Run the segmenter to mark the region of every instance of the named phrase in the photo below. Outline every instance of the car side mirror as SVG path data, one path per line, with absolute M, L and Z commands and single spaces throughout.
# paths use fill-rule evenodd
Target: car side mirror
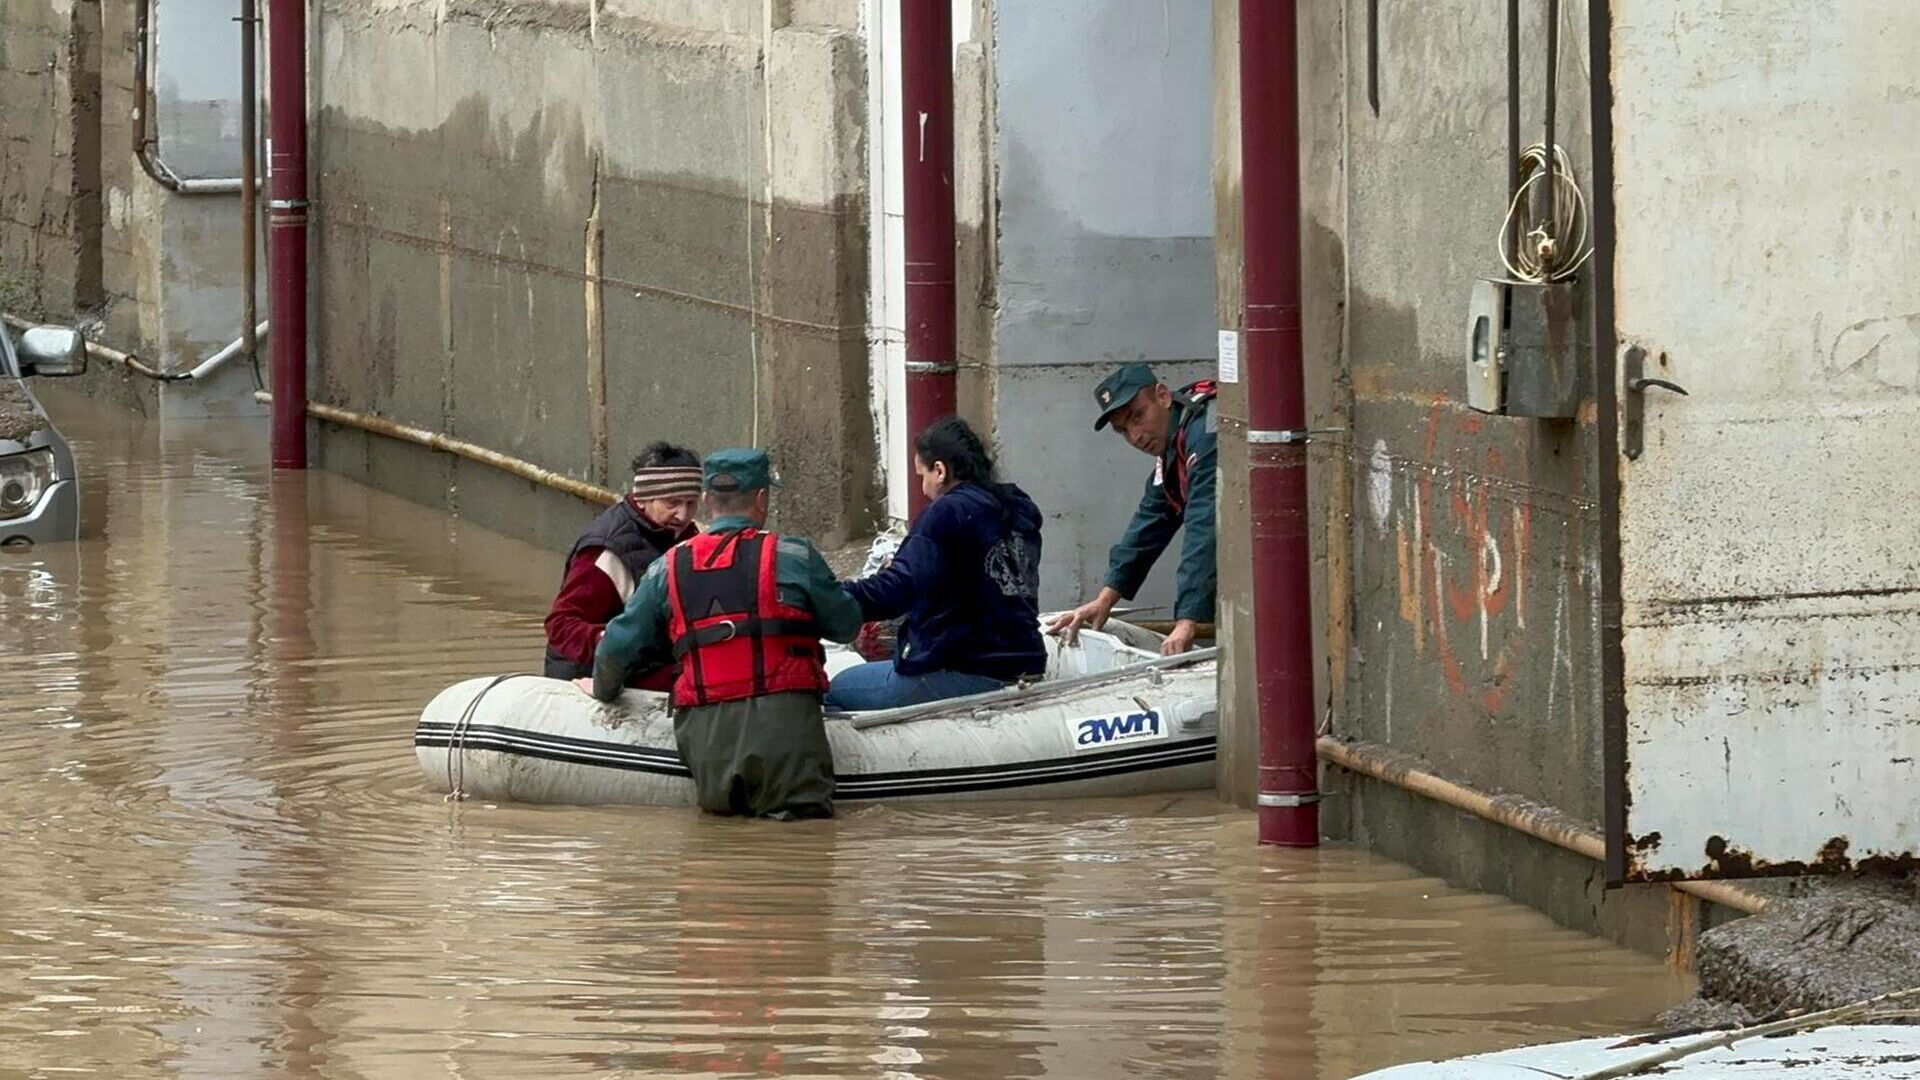
M 20 335 L 17 352 L 23 376 L 65 377 L 83 375 L 87 366 L 87 354 L 83 335 L 75 329 L 55 326 L 40 326 L 26 331 Z

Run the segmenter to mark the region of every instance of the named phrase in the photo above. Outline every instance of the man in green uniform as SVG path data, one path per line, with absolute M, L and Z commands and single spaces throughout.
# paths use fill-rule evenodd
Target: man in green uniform
M 1133 597 L 1164 550 L 1184 524 L 1186 531 L 1176 578 L 1175 623 L 1161 650 L 1169 656 L 1190 650 L 1201 623 L 1214 621 L 1216 605 L 1216 466 L 1217 420 L 1213 407 L 1217 384 L 1209 380 L 1196 382 L 1176 391 L 1161 383 L 1147 365 L 1133 362 L 1118 369 L 1095 388 L 1098 413 L 1095 430 L 1109 426 L 1135 448 L 1155 458 L 1155 469 L 1124 536 L 1110 550 L 1109 568 L 1098 596 L 1053 620 L 1049 630 L 1072 638 L 1080 627 L 1101 628 L 1118 602 Z
M 765 452 L 732 448 L 712 453 L 703 464 L 704 499 L 712 522 L 707 532 L 677 545 L 648 568 L 623 612 L 610 622 L 596 650 L 591 693 L 602 702 L 618 698 L 631 672 L 671 654 L 681 665 L 672 691 L 676 743 L 696 785 L 700 807 L 711 813 L 787 818 L 832 816 L 833 763 L 822 716 L 821 697 L 828 685 L 821 639 L 849 643 L 862 627 L 862 612 L 809 541 L 765 531 L 773 479 Z

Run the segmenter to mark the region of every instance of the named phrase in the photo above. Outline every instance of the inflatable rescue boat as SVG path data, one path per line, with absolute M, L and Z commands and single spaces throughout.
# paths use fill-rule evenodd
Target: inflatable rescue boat
M 837 801 L 1106 797 L 1212 788 L 1217 736 L 1217 668 L 1212 648 L 1165 659 L 1158 655 L 1158 635 L 1115 621 L 1103 632 L 1083 631 L 1073 646 L 1047 636 L 1048 668 L 1044 679 L 970 697 L 883 711 L 828 715 L 826 724 L 834 755 Z M 426 706 L 415 733 L 416 756 L 434 790 L 492 800 L 534 803 L 692 805 L 693 782 L 677 755 L 667 695 L 629 689 L 615 703 L 599 703 L 568 682 L 530 675 L 469 679 L 446 689 Z M 835 672 L 863 661 L 853 651 L 829 646 L 828 669 Z

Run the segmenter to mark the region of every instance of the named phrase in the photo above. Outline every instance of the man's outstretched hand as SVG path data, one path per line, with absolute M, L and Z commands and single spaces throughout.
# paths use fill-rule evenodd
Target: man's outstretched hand
M 1103 587 L 1099 595 L 1094 599 L 1056 617 L 1048 624 L 1048 633 L 1062 637 L 1066 644 L 1071 645 L 1077 641 L 1077 633 L 1082 627 L 1098 631 L 1109 619 L 1112 609 L 1122 597 L 1111 588 Z
M 1161 652 L 1163 656 L 1171 656 L 1183 654 L 1192 649 L 1194 640 L 1197 634 L 1197 623 L 1189 618 L 1176 621 L 1172 630 L 1163 641 Z

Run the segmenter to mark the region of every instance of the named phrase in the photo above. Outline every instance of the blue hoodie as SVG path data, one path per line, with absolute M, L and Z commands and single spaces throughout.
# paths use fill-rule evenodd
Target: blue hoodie
M 1045 672 L 1045 652 L 1038 627 L 1038 573 L 1041 555 L 1041 514 L 1032 500 L 1016 485 L 962 483 L 932 502 L 914 525 L 888 567 L 869 578 L 844 584 L 870 622 L 906 616 L 894 664 L 901 675 L 914 675 L 943 669 L 1009 680 Z

